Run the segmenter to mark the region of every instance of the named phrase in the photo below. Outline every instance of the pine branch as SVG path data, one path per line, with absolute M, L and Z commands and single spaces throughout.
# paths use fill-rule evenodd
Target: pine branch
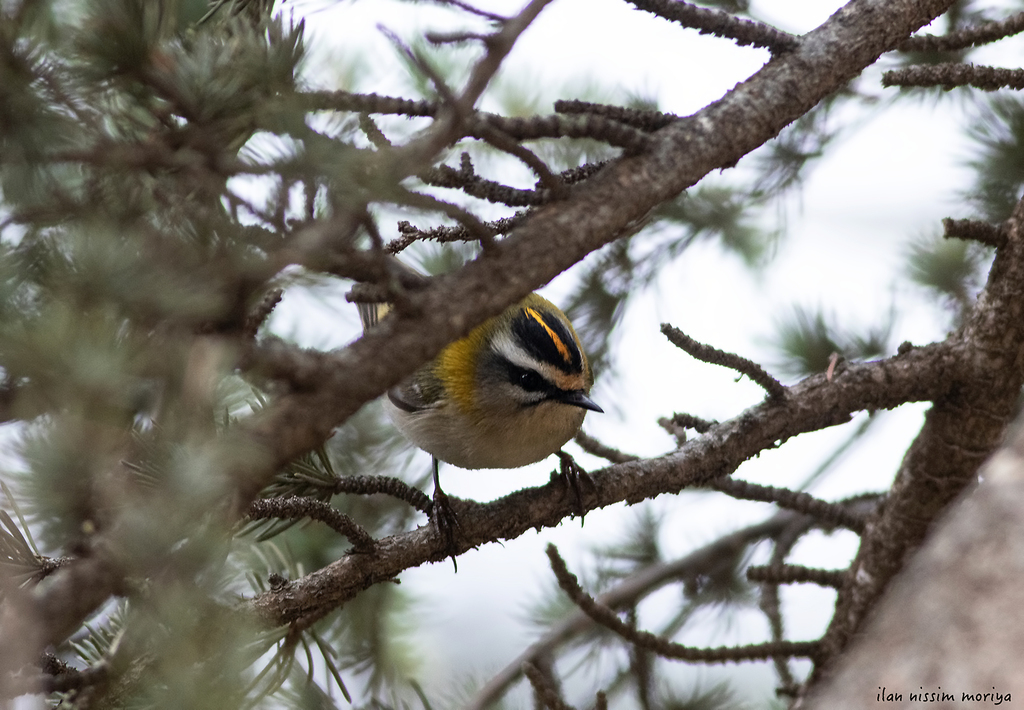
M 624 463 L 632 461 L 636 461 L 641 458 L 631 454 L 627 454 L 611 447 L 605 445 L 595 438 L 587 434 L 581 430 L 575 437 L 576 443 L 586 452 L 605 459 L 613 463 Z
M 522 665 L 522 671 L 530 683 L 544 708 L 551 710 L 575 710 L 567 704 L 550 681 L 535 664 L 527 662 Z
M 438 105 L 436 101 L 402 99 L 398 97 L 382 96 L 374 93 L 368 94 L 358 94 L 346 91 L 339 90 L 335 91 L 317 91 L 300 93 L 296 96 L 309 111 L 348 111 L 367 114 L 394 114 L 412 117 L 432 117 L 437 113 Z
M 926 416 L 924 426 L 903 460 L 885 504 L 869 518 L 849 575 L 838 594 L 835 614 L 822 640 L 822 653 L 812 675 L 812 683 L 822 678 L 859 628 L 892 578 L 902 569 L 910 551 L 920 546 L 933 521 L 965 488 L 977 480 L 978 469 L 987 456 L 1001 444 L 1006 427 L 1017 412 L 1018 394 L 1024 384 L 1024 374 L 1019 367 L 1000 367 L 998 363 L 1024 358 L 1024 324 L 1009 315 L 1024 309 L 1024 294 L 1015 284 L 1024 283 L 1024 202 L 1018 202 L 1007 225 L 1007 243 L 997 251 L 986 287 L 955 338 L 963 338 L 970 348 L 979 375 L 966 381 L 971 384 L 938 400 Z
M 956 51 L 993 42 L 1019 33 L 1024 30 L 1024 12 L 1020 12 L 1000 21 L 991 21 L 972 27 L 963 28 L 943 36 L 920 35 L 909 38 L 899 45 L 898 50 L 904 52 L 929 52 Z
M 714 420 L 707 420 L 685 413 L 676 413 L 670 418 L 661 418 L 658 423 L 670 433 L 679 438 L 677 435 L 680 429 L 693 429 L 699 433 L 705 433 L 719 424 Z M 685 441 L 685 432 L 681 432 L 682 441 Z
M 705 362 L 730 368 L 746 376 L 766 390 L 771 399 L 780 400 L 786 396 L 787 390 L 782 384 L 754 362 L 735 354 L 726 352 L 698 342 L 669 324 L 665 323 L 661 327 L 662 333 L 675 345 L 697 359 Z
M 753 582 L 764 582 L 775 584 L 811 583 L 838 589 L 842 585 L 846 572 L 842 570 L 828 570 L 797 565 L 752 566 L 748 568 L 746 573 L 747 579 Z
M 379 150 L 385 149 L 393 147 L 391 142 L 373 120 L 369 114 L 362 112 L 359 116 L 359 125 L 364 134 L 371 143 Z
M 839 503 L 831 503 L 814 497 L 804 492 L 793 491 L 788 489 L 759 485 L 729 477 L 718 480 L 711 484 L 712 488 L 738 499 L 759 501 L 773 503 L 786 508 L 807 514 L 827 525 L 844 527 L 858 533 L 863 531 L 865 522 L 863 515 L 853 511 L 850 507 Z
M 520 36 L 552 0 L 531 0 L 517 16 L 501 21 L 499 30 L 486 38 L 483 44 L 486 50 L 485 56 L 475 64 L 455 108 L 455 114 L 465 116 L 470 112 Z
M 913 349 L 897 357 L 870 363 L 852 363 L 828 381 L 823 374 L 814 375 L 789 389 L 789 395 L 780 403 L 767 401 L 748 410 L 735 419 L 721 423 L 677 451 L 658 458 L 622 463 L 589 474 L 595 486 L 585 500 L 586 512 L 622 500 L 638 501 L 650 496 L 708 483 L 735 470 L 742 462 L 796 434 L 850 421 L 851 412 L 897 406 L 908 401 L 936 400 L 957 386 L 962 355 L 952 344 L 935 344 Z M 296 613 L 308 614 L 311 608 L 331 608 L 363 589 L 371 574 L 389 578 L 409 566 L 446 556 L 444 547 L 429 526 L 378 541 L 378 555 L 371 569 L 344 558 L 307 578 L 293 582 L 288 595 L 263 594 L 253 602 L 253 610 L 270 624 L 290 623 Z M 459 512 L 461 531 L 456 542 L 458 553 L 493 540 L 514 538 L 530 529 L 558 524 L 565 517 L 578 513 L 577 504 L 559 479 L 540 487 L 520 491 L 485 505 L 462 500 Z
M 976 220 L 964 219 L 956 220 L 949 218 L 944 218 L 942 222 L 944 229 L 944 237 L 975 241 L 998 249 L 1006 244 L 1007 238 L 1007 228 L 1005 224 L 994 225 L 990 223 Z
M 494 203 L 515 207 L 542 205 L 551 200 L 549 193 L 515 188 L 477 176 L 469 164 L 468 170 L 465 161 L 459 171 L 444 164 L 419 175 L 427 184 L 438 187 L 460 189 L 468 195 Z
M 553 175 L 549 167 L 534 153 L 520 144 L 513 138 L 497 128 L 484 123 L 484 129 L 478 134 L 482 139 L 492 146 L 517 158 L 533 171 L 537 177 L 539 182 L 546 190 L 545 201 L 561 199 L 565 196 L 566 186 L 561 179 Z
M 1007 69 L 956 63 L 914 66 L 902 69 L 888 71 L 883 74 L 882 83 L 885 87 L 899 86 L 904 87 L 932 87 L 939 86 L 946 90 L 961 86 L 969 86 L 987 91 L 993 91 L 1003 88 L 1024 89 L 1024 69 Z
M 639 153 L 648 146 L 647 135 L 628 124 L 590 112 L 575 116 L 548 115 L 525 118 L 519 117 L 505 117 L 485 112 L 477 112 L 465 118 L 464 135 L 485 139 L 489 132 L 496 129 L 517 140 L 566 137 L 573 138 L 592 138 Z M 341 91 L 331 92 L 312 92 L 299 95 L 309 110 L 329 110 L 350 111 L 368 114 L 395 114 L 413 117 L 436 117 L 440 104 L 430 101 L 416 101 L 373 94 L 364 95 Z M 99 159 L 98 155 L 90 154 L 92 160 Z
M 782 565 L 794 547 L 812 527 L 811 519 L 804 518 L 795 520 L 771 539 L 772 551 L 769 564 L 775 566 Z M 785 625 L 781 609 L 779 594 L 779 585 L 769 582 L 761 585 L 759 607 L 768 619 L 772 642 L 779 642 L 785 640 Z M 793 689 L 797 684 L 790 668 L 789 659 L 777 656 L 773 661 L 779 680 L 779 688 L 784 689 Z
M 622 581 L 598 598 L 598 602 L 612 609 L 623 609 L 634 605 L 648 595 L 668 584 L 692 580 L 714 573 L 724 559 L 739 558 L 743 550 L 761 540 L 774 539 L 791 527 L 798 526 L 802 530 L 814 525 L 814 521 L 787 511 L 776 515 L 763 522 L 731 533 L 681 558 L 644 568 Z M 520 677 L 523 664 L 553 655 L 558 649 L 593 628 L 595 622 L 582 611 L 578 611 L 553 627 L 477 691 L 466 710 L 483 710 L 493 705 L 508 688 Z
M 422 512 L 429 515 L 432 509 L 432 500 L 417 488 L 410 486 L 400 479 L 384 476 L 346 476 L 338 479 L 333 492 L 337 494 L 344 493 L 362 495 L 384 494 L 405 502 Z
M 398 230 L 402 236 L 391 241 L 385 246 L 385 251 L 390 254 L 397 254 L 416 241 L 430 240 L 442 243 L 458 241 L 470 241 L 474 238 L 465 227 L 461 225 L 449 227 L 437 227 L 427 230 L 420 230 L 407 221 L 403 221 L 398 223 Z M 483 223 L 492 236 L 508 233 L 517 226 L 525 221 L 528 211 L 521 211 L 510 217 Z
M 814 657 L 818 643 L 784 641 L 733 647 L 701 648 L 681 645 L 642 631 L 637 631 L 619 619 L 615 612 L 586 594 L 579 585 L 578 579 L 568 571 L 555 546 L 549 544 L 546 551 L 559 585 L 579 608 L 597 623 L 613 631 L 630 643 L 653 652 L 668 659 L 707 663 L 724 663 L 757 660 L 766 660 L 777 656 L 794 657 Z
M 283 296 L 283 289 L 279 288 L 273 288 L 266 292 L 260 300 L 247 315 L 243 328 L 243 337 L 250 339 L 255 338 L 258 330 L 270 315 Z
M 348 516 L 333 508 L 323 501 L 307 497 L 289 496 L 281 498 L 265 498 L 254 501 L 247 512 L 247 517 L 253 520 L 270 519 L 274 518 L 296 520 L 306 517 L 324 523 L 349 540 L 355 552 L 362 553 L 372 553 L 376 543 L 369 533 Z
M 648 132 L 654 132 L 680 119 L 677 115 L 664 113 L 652 110 L 641 110 L 611 105 L 600 104 L 575 100 L 560 100 L 555 102 L 554 108 L 557 113 L 574 114 L 588 114 L 602 116 L 611 120 Z
M 763 23 L 738 18 L 724 11 L 698 7 L 679 0 L 627 0 L 638 8 L 690 28 L 697 29 L 700 34 L 708 34 L 733 40 L 740 46 L 751 46 L 768 48 L 774 55 L 794 51 L 799 45 L 799 38 Z
M 567 116 L 557 114 L 527 118 L 517 117 L 504 117 L 482 113 L 467 121 L 466 135 L 483 139 L 492 128 L 496 128 L 516 140 L 534 140 L 544 138 L 589 138 L 626 149 L 629 153 L 639 153 L 649 149 L 651 142 L 648 134 L 631 126 L 594 114 Z
M 492 251 L 495 243 L 488 227 L 469 211 L 454 203 L 439 199 L 427 194 L 408 190 L 404 195 L 403 201 L 406 205 L 427 210 L 437 210 L 463 225 L 485 251 Z M 395 302 L 396 309 L 401 309 L 401 302 Z

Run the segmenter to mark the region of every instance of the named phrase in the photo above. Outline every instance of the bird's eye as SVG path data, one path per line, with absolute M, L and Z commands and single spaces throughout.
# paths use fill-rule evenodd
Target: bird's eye
M 544 378 L 535 371 L 517 367 L 513 370 L 511 379 L 512 383 L 526 391 L 531 392 L 537 392 L 547 390 L 550 386 Z

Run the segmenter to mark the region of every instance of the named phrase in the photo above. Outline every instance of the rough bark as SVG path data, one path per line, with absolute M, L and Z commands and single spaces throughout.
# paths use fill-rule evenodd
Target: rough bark
M 987 707 L 1012 702 L 1024 689 L 1024 619 L 1019 611 L 1024 607 L 1024 428 L 1019 423 L 1012 441 L 982 468 L 980 486 L 965 493 L 943 518 L 925 544 L 881 600 L 864 633 L 839 660 L 834 677 L 810 696 L 803 707 L 853 710 L 860 708 L 919 706 L 922 699 L 934 708 Z M 915 702 L 910 694 L 929 694 Z
M 1024 233 L 1021 229 L 1024 202 L 1014 211 L 1007 243 L 999 249 L 986 286 L 958 337 L 965 348 L 967 375 L 946 396 L 936 399 L 923 428 L 904 458 L 883 508 L 868 522 L 857 557 L 838 596 L 836 612 L 825 635 L 814 678 L 819 679 L 827 673 L 832 661 L 845 648 L 892 577 L 903 567 L 909 554 L 918 548 L 938 514 L 976 478 L 979 466 L 1001 442 L 1007 426 L 1015 415 L 1019 394 L 1024 381 Z

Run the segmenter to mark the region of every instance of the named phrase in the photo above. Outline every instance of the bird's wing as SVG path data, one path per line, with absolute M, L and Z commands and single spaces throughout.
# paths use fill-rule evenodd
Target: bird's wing
M 394 406 L 404 411 L 413 413 L 436 408 L 444 405 L 444 387 L 440 380 L 435 373 L 432 364 L 428 364 L 415 373 L 408 379 L 389 390 L 387 394 L 388 398 Z

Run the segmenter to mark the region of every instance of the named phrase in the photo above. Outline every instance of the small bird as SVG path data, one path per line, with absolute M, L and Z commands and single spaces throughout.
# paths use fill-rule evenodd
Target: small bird
M 558 453 L 562 463 L 562 471 L 582 508 L 577 478 L 582 472 L 560 448 L 579 431 L 587 411 L 604 412 L 589 396 L 594 377 L 573 326 L 563 312 L 548 300 L 534 293 L 473 329 L 467 336 L 448 345 L 440 354 L 388 393 L 385 408 L 395 425 L 408 439 L 433 456 L 434 506 L 431 516 L 440 533 L 453 545 L 452 528 L 458 524 L 438 481 L 438 460 L 467 469 L 522 467 Z M 359 313 L 365 332 L 389 311 L 389 303 L 359 303 Z

